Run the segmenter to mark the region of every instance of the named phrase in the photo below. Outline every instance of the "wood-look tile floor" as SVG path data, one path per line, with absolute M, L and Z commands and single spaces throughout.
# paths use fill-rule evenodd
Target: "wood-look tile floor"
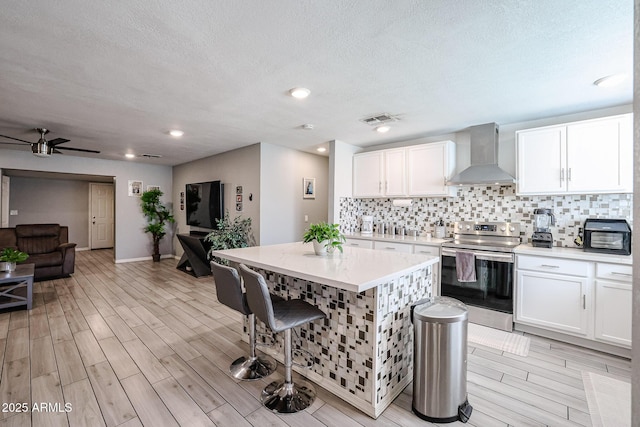
M 258 399 L 266 381 L 236 382 L 227 373 L 231 361 L 247 352 L 247 345 L 241 341 L 241 316 L 218 303 L 211 277 L 196 279 L 176 269 L 174 259 L 121 264 L 114 264 L 112 250 L 77 252 L 76 273 L 70 278 L 35 283 L 33 309 L 0 313 L 0 426 L 197 426 L 201 425 L 234 426 L 432 426 L 411 413 L 411 385 L 407 388 L 376 421 L 318 387 L 318 397 L 312 408 L 294 415 L 279 416 L 263 408 Z M 520 357 L 488 348 L 470 347 L 468 363 L 468 394 L 474 410 L 467 426 L 540 426 L 591 425 L 581 375 L 583 369 L 630 381 L 630 361 L 533 336 L 529 357 Z M 282 366 L 269 380 L 282 375 Z

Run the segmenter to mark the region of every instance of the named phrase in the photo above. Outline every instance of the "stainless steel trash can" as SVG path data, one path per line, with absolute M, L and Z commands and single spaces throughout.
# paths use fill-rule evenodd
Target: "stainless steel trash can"
M 459 420 L 466 423 L 473 410 L 467 399 L 467 336 L 468 314 L 466 305 L 456 299 L 445 297 L 434 297 L 419 301 L 411 307 L 411 317 L 414 327 L 413 412 L 419 417 L 427 421 L 445 423 Z

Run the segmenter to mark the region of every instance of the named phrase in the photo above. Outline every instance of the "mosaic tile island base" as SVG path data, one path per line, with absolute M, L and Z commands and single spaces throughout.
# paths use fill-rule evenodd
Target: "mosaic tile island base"
M 327 318 L 295 328 L 294 347 L 310 352 L 315 363 L 308 369 L 293 367 L 299 373 L 374 418 L 378 417 L 413 379 L 413 330 L 410 318 L 410 306 L 421 299 L 432 296 L 433 271 L 438 269 L 438 257 L 426 258 L 422 255 L 390 253 L 361 248 L 344 247 L 344 253 L 325 257 L 316 257 L 310 245 L 288 244 L 218 251 L 214 255 L 248 265 L 263 275 L 272 293 L 288 299 L 301 298 L 317 306 L 327 314 Z M 279 362 L 283 362 L 283 346 L 281 334 L 275 334 L 275 347 L 259 349 L 275 357 Z M 262 323 L 258 321 L 257 332 L 271 334 Z

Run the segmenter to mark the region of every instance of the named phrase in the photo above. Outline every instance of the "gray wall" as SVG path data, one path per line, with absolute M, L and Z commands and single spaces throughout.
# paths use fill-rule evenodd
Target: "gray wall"
M 260 144 L 255 144 L 250 146 L 179 165 L 173 167 L 173 196 L 174 214 L 177 226 L 176 233 L 187 233 L 191 230 L 208 230 L 197 227 L 186 226 L 186 211 L 180 208 L 180 193 L 185 191 L 185 184 L 192 183 L 220 180 L 224 183 L 224 205 L 232 216 L 240 215 L 244 218 L 252 218 L 252 227 L 257 243 L 259 243 L 261 223 L 260 218 Z M 243 186 L 243 212 L 235 212 L 236 186 Z M 174 244 L 176 255 L 181 255 L 183 251 L 176 238 Z M 253 200 L 249 201 L 249 194 L 253 194 Z
M 128 180 L 143 180 L 145 190 L 148 184 L 159 185 L 165 193 L 163 199 L 164 203 L 172 201 L 172 172 L 171 167 L 128 161 L 117 161 L 78 157 L 67 155 L 55 155 L 45 159 L 34 156 L 30 153 L 24 151 L 0 149 L 0 170 L 4 168 L 32 171 L 41 171 L 109 176 L 115 177 L 115 261 L 121 261 L 150 258 L 152 247 L 151 237 L 144 233 L 145 220 L 141 213 L 139 197 L 128 197 Z M 171 232 L 163 241 L 160 249 L 162 254 L 173 254 Z
M 19 177 L 15 176 L 10 179 L 10 195 L 9 204 L 11 210 L 18 210 L 18 215 L 9 216 L 9 226 L 14 227 L 18 224 L 49 223 L 56 223 L 69 226 L 69 241 L 77 244 L 77 248 L 85 248 L 89 247 L 88 240 L 89 206 L 89 183 L 85 181 Z
M 284 147 L 262 143 L 261 148 L 261 174 L 260 187 L 261 201 L 260 208 L 261 230 L 260 240 L 262 245 L 301 241 L 305 230 L 312 223 L 327 221 L 328 216 L 329 172 L 329 158 L 289 149 Z M 316 178 L 316 199 L 303 199 L 303 178 Z M 308 222 L 304 221 L 304 215 L 308 215 Z

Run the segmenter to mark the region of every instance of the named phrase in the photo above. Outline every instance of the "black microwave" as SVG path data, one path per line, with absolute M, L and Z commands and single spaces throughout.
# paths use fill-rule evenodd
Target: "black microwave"
M 623 219 L 586 219 L 584 226 L 584 241 L 583 243 L 584 251 L 623 255 L 631 255 L 631 230 L 627 221 Z

